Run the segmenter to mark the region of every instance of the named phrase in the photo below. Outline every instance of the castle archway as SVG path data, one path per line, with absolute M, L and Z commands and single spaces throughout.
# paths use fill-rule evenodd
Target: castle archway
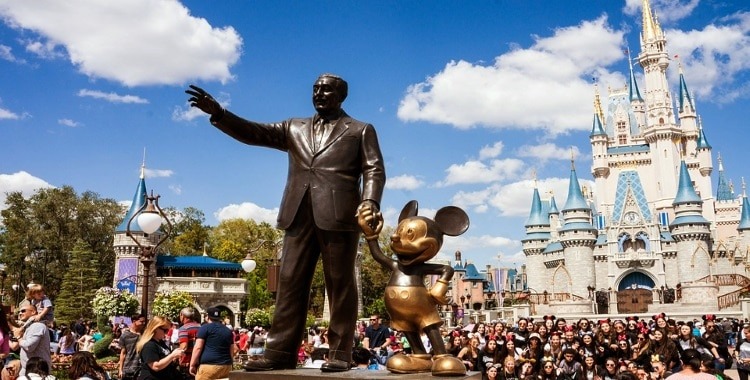
M 655 285 L 655 281 L 648 273 L 637 270 L 633 270 L 623 275 L 618 284 L 617 288 L 618 290 L 617 295 L 618 313 L 624 314 L 643 313 L 648 311 L 648 305 L 653 302 L 653 297 L 652 290 Z

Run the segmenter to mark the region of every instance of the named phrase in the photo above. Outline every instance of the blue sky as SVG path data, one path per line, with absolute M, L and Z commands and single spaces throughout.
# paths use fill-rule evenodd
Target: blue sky
M 311 86 L 321 72 L 339 73 L 351 84 L 345 107 L 348 113 L 377 127 L 389 180 L 381 207 L 391 226 L 403 205 L 412 198 L 420 202 L 421 214 L 431 216 L 439 208 L 453 203 L 469 211 L 471 226 L 466 235 L 446 239 L 441 255 L 447 259 L 458 249 L 475 264 L 511 265 L 524 262 L 520 241 L 530 205 L 535 172 L 541 192 L 553 191 L 559 206 L 565 202 L 572 149 L 581 180 L 591 180 L 589 135 L 593 112 L 593 77 L 605 97 L 607 87 L 623 87 L 629 66 L 624 50 L 639 53 L 640 0 L 548 1 L 217 1 L 133 0 L 118 2 L 91 0 L 0 0 L 0 191 L 32 191 L 38 187 L 70 185 L 80 192 L 88 190 L 128 203 L 134 193 L 145 148 L 148 188 L 162 195 L 162 206 L 195 207 L 205 211 L 208 224 L 239 216 L 274 222 L 285 180 L 287 160 L 282 152 L 242 145 L 214 129 L 203 116 L 188 108 L 183 90 L 190 82 L 205 88 L 233 112 L 256 121 L 279 121 L 289 117 L 312 115 Z M 722 154 L 725 172 L 740 193 L 741 177 L 747 177 L 747 110 L 750 105 L 750 4 L 744 1 L 651 0 L 667 37 L 670 55 L 678 55 L 715 157 Z M 673 60 L 668 73 L 674 89 L 678 66 Z

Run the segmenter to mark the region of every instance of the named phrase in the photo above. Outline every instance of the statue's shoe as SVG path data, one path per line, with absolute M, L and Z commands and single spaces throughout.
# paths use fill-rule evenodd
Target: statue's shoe
M 251 359 L 243 363 L 243 368 L 247 371 L 253 372 L 260 371 L 280 370 L 285 369 L 296 369 L 296 363 L 288 362 L 290 363 L 271 360 L 263 357 L 256 359 Z
M 466 368 L 463 362 L 459 359 L 450 355 L 443 355 L 435 356 L 433 362 L 431 370 L 433 376 L 461 376 L 466 374 Z
M 416 354 L 410 355 L 398 354 L 391 357 L 386 363 L 386 368 L 393 373 L 405 374 L 427 372 L 431 371 L 433 365 L 430 354 Z

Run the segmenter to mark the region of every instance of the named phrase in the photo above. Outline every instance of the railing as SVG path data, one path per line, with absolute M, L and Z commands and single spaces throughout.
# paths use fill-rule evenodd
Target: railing
M 584 300 L 584 298 L 574 294 L 566 293 L 551 293 L 545 294 L 541 293 L 532 293 L 529 295 L 529 299 L 532 304 L 547 304 L 550 302 L 561 302 L 570 300 L 574 300 L 578 301 L 580 300 Z
M 718 306 L 720 310 L 736 305 L 740 303 L 741 294 L 749 291 L 750 287 L 744 287 L 718 297 Z
M 713 282 L 717 285 L 722 286 L 734 286 L 745 287 L 750 286 L 750 279 L 743 275 L 737 274 L 717 274 L 715 275 L 710 275 L 694 281 L 697 282 Z

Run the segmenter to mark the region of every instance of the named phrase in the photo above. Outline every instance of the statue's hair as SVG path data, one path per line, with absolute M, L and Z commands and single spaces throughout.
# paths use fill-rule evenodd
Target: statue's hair
M 329 78 L 334 79 L 338 91 L 342 97 L 342 101 L 347 98 L 348 92 L 348 83 L 341 77 L 337 75 L 330 73 L 322 73 L 318 78 L 318 80 L 325 78 Z

